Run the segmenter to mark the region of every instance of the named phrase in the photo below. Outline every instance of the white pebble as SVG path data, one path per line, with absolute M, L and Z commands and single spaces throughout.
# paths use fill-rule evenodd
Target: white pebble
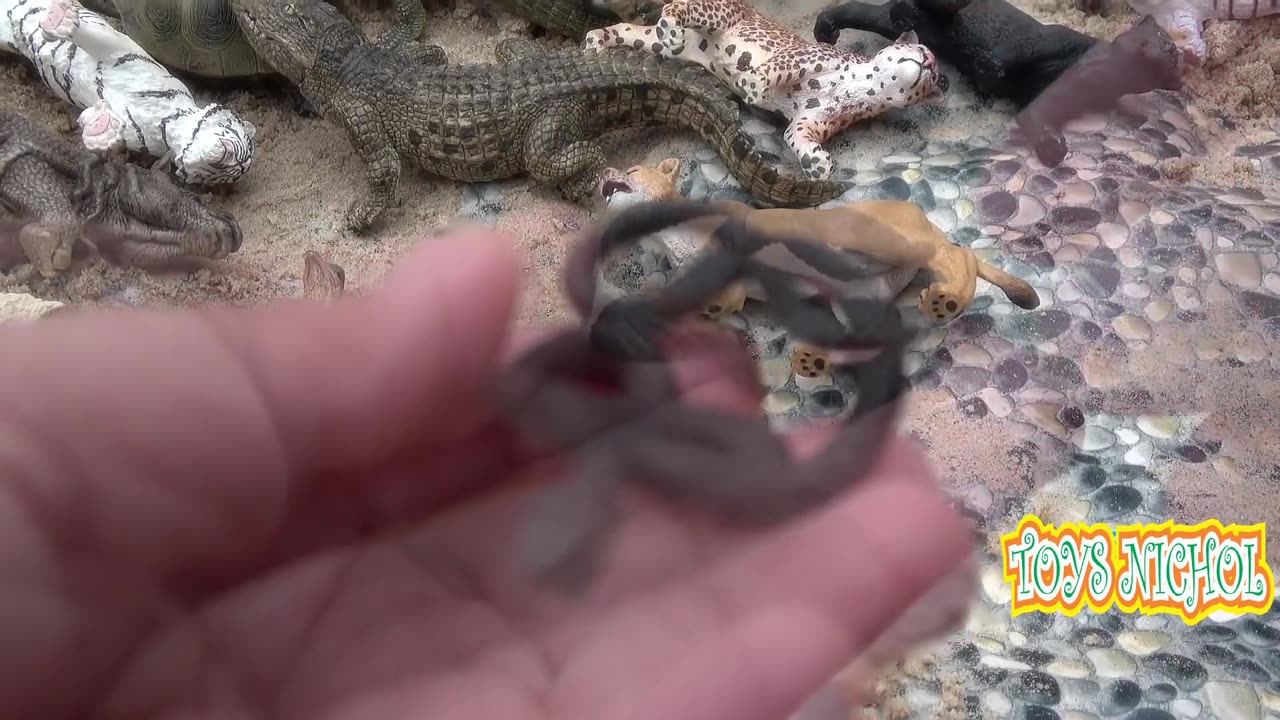
M 981 663 L 990 667 L 1011 670 L 1029 670 L 1030 666 L 1024 663 L 996 655 L 984 655 L 981 659 Z
M 1004 694 L 994 690 L 987 693 L 984 697 L 984 704 L 993 712 L 1000 716 L 1007 715 L 1012 709 L 1012 704 Z
M 1181 427 L 1181 422 L 1176 415 L 1138 415 L 1138 429 L 1154 438 L 1167 439 L 1175 436 Z
M 1107 648 L 1096 648 L 1085 653 L 1093 664 L 1096 674 L 1100 677 L 1110 678 L 1115 677 L 1131 677 L 1136 671 L 1136 663 L 1130 656 L 1119 650 Z
M 1219 720 L 1262 720 L 1262 710 L 1257 693 L 1250 687 L 1240 683 L 1219 681 L 1207 682 L 1204 689 L 1211 708 Z
M 1091 670 L 1090 666 L 1083 662 L 1078 660 L 1066 659 L 1057 659 L 1047 665 L 1045 669 L 1048 673 L 1062 677 L 1075 678 L 1079 679 L 1089 677 Z
M 1117 438 L 1122 443 L 1126 445 L 1135 445 L 1141 438 L 1140 433 L 1130 428 L 1121 428 L 1116 431 Z
M 1262 269 L 1257 254 L 1250 252 L 1230 252 L 1218 254 L 1214 261 L 1222 279 L 1227 282 L 1246 289 L 1253 289 L 1259 287 L 1262 281 Z
M 1169 634 L 1161 631 L 1149 630 L 1134 630 L 1120 633 L 1116 638 L 1119 645 L 1127 651 L 1135 655 L 1144 656 L 1160 650 L 1167 646 L 1171 639 Z

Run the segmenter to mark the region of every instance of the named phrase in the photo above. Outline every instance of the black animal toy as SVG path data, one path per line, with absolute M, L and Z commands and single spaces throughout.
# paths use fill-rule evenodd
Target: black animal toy
M 855 0 L 828 9 L 819 14 L 814 27 L 814 37 L 819 42 L 835 44 L 841 29 L 868 31 L 891 39 L 913 29 L 921 42 L 958 70 L 987 99 L 1008 99 L 1020 109 L 1028 104 L 1097 42 L 1096 38 L 1061 25 L 1041 23 L 1004 0 L 890 0 L 883 4 L 870 4 Z

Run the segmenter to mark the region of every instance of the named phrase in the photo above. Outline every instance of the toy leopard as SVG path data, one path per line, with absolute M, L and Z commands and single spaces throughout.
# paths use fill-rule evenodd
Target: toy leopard
M 587 51 L 624 47 L 697 63 L 728 84 L 745 103 L 786 116 L 789 122 L 784 138 L 809 179 L 829 179 L 835 167 L 823 143 L 854 124 L 894 108 L 945 104 L 948 81 L 939 71 L 933 51 L 920 44 L 914 32 L 906 32 L 871 58 L 842 49 L 806 40 L 739 0 L 677 0 L 664 5 L 656 27 L 622 23 L 589 32 L 582 43 Z

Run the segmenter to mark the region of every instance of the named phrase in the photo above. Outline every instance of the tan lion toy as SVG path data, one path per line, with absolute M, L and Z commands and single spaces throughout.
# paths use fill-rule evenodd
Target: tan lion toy
M 849 281 L 825 276 L 781 245 L 767 245 L 758 257 L 782 269 L 809 276 L 839 288 L 845 296 L 889 300 L 897 297 L 923 270 L 934 281 L 921 291 L 917 307 L 927 322 L 949 322 L 964 312 L 973 301 L 979 276 L 996 286 L 1016 305 L 1024 309 L 1038 308 L 1039 298 L 1032 285 L 979 259 L 972 250 L 952 244 L 918 205 L 906 201 L 864 200 L 833 208 L 784 209 L 780 208 L 758 209 L 737 201 L 717 201 L 726 216 L 744 217 L 749 226 L 765 235 L 811 238 L 855 256 L 865 271 Z M 609 167 L 605 172 L 597 190 L 607 208 L 616 209 L 643 202 L 679 199 L 677 184 L 682 161 L 670 157 L 654 167 L 636 166 L 624 172 Z M 666 256 L 674 269 L 702 249 L 719 217 L 685 223 L 646 239 L 645 245 L 653 252 Z M 703 314 L 713 319 L 741 311 L 747 297 L 766 302 L 761 290 L 749 283 L 734 283 L 709 304 Z M 825 352 L 801 347 L 793 355 L 793 368 L 800 374 L 811 377 L 828 372 Z

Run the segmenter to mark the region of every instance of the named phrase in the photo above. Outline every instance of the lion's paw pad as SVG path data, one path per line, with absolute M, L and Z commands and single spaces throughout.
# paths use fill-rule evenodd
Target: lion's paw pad
M 796 350 L 791 356 L 791 368 L 794 373 L 799 376 L 812 379 L 830 374 L 830 362 L 826 356 L 813 350 Z
M 702 311 L 703 317 L 710 320 L 718 320 L 732 315 L 742 310 L 740 303 L 736 308 L 731 304 L 723 304 L 719 302 L 712 302 L 705 306 Z
M 945 320 L 956 316 L 962 308 L 957 300 L 946 292 L 931 293 L 927 288 L 922 296 L 922 303 L 927 314 L 936 320 Z
M 50 37 L 62 39 L 69 39 L 79 23 L 74 6 L 71 0 L 50 0 L 47 12 L 40 24 L 41 29 Z

